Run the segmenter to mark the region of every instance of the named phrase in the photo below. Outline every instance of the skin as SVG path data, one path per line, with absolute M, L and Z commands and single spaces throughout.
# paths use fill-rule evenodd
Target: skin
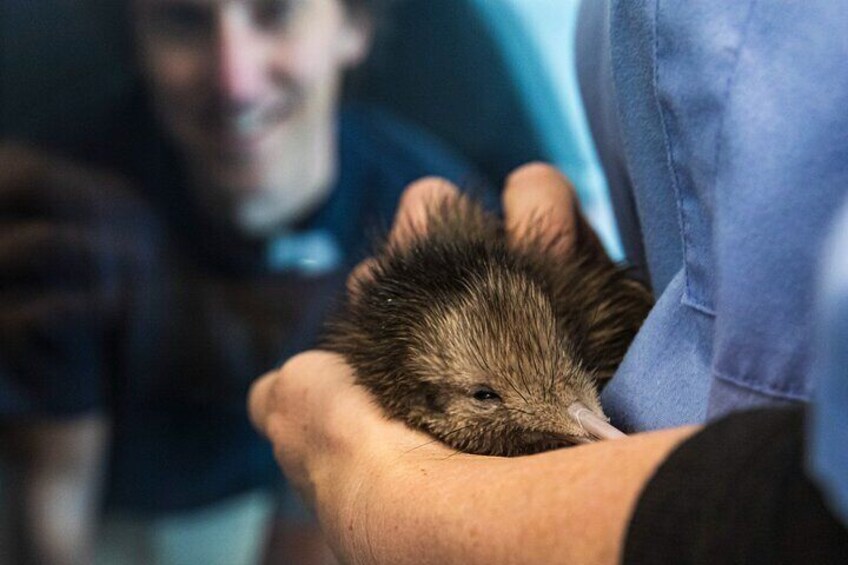
M 355 386 L 352 371 L 341 358 L 326 352 L 315 351 L 301 354 L 254 384 L 248 401 L 253 422 L 270 440 L 282 470 L 313 506 L 330 543 L 342 561 L 354 563 L 613 563 L 619 561 L 630 515 L 644 485 L 673 448 L 694 432 L 695 428 L 673 429 L 518 458 L 483 457 L 456 453 L 397 422 L 386 420 L 366 392 Z M 509 179 L 503 197 L 507 226 L 517 241 L 531 228 L 551 233 L 571 224 L 576 239 L 581 225 L 574 193 L 568 181 L 551 167 L 535 164 L 518 169 Z M 405 194 L 391 235 L 399 245 L 420 219 L 424 205 L 430 198 L 450 198 L 456 189 L 439 179 L 426 179 L 411 186 Z M 367 262 L 354 272 L 351 287 L 355 293 L 357 277 L 368 276 Z
M 369 51 L 370 25 L 366 16 L 348 12 L 341 0 L 134 0 L 134 19 L 140 59 L 159 119 L 187 163 L 198 205 L 211 215 L 251 235 L 265 235 L 291 223 L 318 206 L 327 196 L 337 173 L 336 122 L 340 80 L 344 71 L 362 61 Z
M 13 563 L 38 563 L 64 565 L 91 563 L 97 508 L 98 493 L 102 476 L 102 463 L 109 432 L 108 424 L 105 417 L 96 414 L 67 421 L 44 422 L 0 427 L 0 436 L 9 484 L 16 487 L 7 489 L 8 507 L 14 526 L 14 541 L 11 558 Z

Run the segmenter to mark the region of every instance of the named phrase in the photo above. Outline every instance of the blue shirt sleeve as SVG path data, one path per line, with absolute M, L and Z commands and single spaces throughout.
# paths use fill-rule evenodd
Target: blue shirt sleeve
M 817 0 L 801 4 L 727 0 L 699 3 L 659 3 L 647 0 L 612 0 L 608 9 L 612 72 L 624 145 L 651 282 L 659 300 L 612 382 L 604 389 L 603 400 L 613 420 L 633 431 L 712 419 L 742 408 L 809 401 L 813 392 L 810 368 L 816 276 L 821 247 L 848 186 L 848 77 L 843 68 L 848 56 L 848 4 Z
M 802 3 L 747 2 L 736 32 L 738 39 L 732 72 L 728 77 L 721 125 L 716 137 L 713 253 L 717 266 L 714 297 L 717 306 L 712 371 L 714 377 L 707 416 L 714 417 L 747 406 L 751 393 L 769 401 L 808 401 L 812 394 L 810 370 L 815 289 L 823 242 L 848 189 L 848 77 L 844 66 L 848 53 L 848 4 L 826 0 L 816 0 Z
M 848 88 L 848 4 L 826 0 L 792 3 L 727 0 L 680 3 L 645 0 L 611 0 L 586 4 L 601 12 L 595 35 L 583 34 L 581 40 L 598 42 L 602 33 L 609 33 L 611 81 L 617 95 L 617 112 L 605 112 L 606 120 L 618 118 L 635 205 L 636 221 L 645 250 L 646 267 L 658 301 L 603 395 L 604 407 L 617 425 L 634 431 L 702 421 L 756 406 L 790 404 L 814 400 L 810 469 L 845 520 L 848 514 L 848 341 L 848 219 L 830 253 L 825 289 L 818 293 L 817 274 L 827 233 L 848 193 Z M 616 147 L 607 140 L 598 140 L 609 149 Z M 613 133 L 616 128 L 592 128 Z

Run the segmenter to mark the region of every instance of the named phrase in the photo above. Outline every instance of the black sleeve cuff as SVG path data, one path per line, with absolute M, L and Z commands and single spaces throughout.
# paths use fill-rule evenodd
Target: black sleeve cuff
M 806 476 L 803 469 L 804 443 L 803 413 L 801 409 L 784 410 L 770 409 L 735 414 L 710 425 L 677 448 L 661 466 L 644 489 L 633 515 L 625 544 L 623 562 L 638 564 L 652 563 L 699 564 L 746 563 L 778 564 L 783 563 L 848 564 L 848 530 L 828 511 L 819 492 Z

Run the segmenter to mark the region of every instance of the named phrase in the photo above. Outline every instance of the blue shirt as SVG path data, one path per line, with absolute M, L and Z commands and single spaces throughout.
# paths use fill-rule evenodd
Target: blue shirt
M 620 132 L 627 173 L 611 181 L 611 190 L 631 193 L 631 230 L 622 237 L 639 238 L 644 245 L 643 255 L 628 258 L 647 272 L 658 301 L 602 398 L 614 422 L 632 431 L 706 421 L 731 411 L 759 405 L 781 405 L 811 400 L 817 374 L 828 377 L 818 398 L 816 468 L 829 477 L 844 503 L 848 471 L 844 457 L 846 420 L 845 363 L 840 377 L 833 377 L 845 348 L 829 348 L 830 360 L 813 369 L 817 280 L 823 243 L 848 190 L 848 3 L 823 0 L 804 2 L 766 2 L 731 0 L 661 3 L 656 0 L 584 1 L 584 20 L 594 29 L 581 31 L 582 53 L 594 58 L 595 66 L 583 64 L 584 87 L 615 92 L 614 108 L 593 115 L 593 131 Z M 585 73 L 606 67 L 610 82 L 603 84 Z M 614 150 L 614 143 L 598 140 L 601 155 Z M 825 300 L 835 311 L 839 311 L 833 296 Z M 843 262 L 848 249 L 841 247 Z

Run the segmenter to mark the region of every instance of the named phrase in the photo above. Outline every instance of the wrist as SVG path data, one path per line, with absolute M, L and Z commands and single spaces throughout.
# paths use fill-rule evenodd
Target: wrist
M 412 446 L 386 445 L 362 451 L 366 454 L 345 468 L 336 467 L 335 477 L 324 491 L 335 500 L 325 506 L 320 500 L 317 507 L 328 511 L 327 517 L 319 516 L 334 550 L 347 561 L 359 563 L 397 563 L 398 555 L 409 555 L 415 553 L 404 550 L 408 545 L 398 527 L 408 515 L 411 508 L 420 505 L 419 495 L 427 491 L 428 474 L 437 474 L 436 466 L 444 465 L 444 459 L 454 453 L 440 444 L 424 438 L 425 443 Z M 397 536 L 387 543 L 386 532 L 396 532 Z
M 348 556 L 342 561 L 363 562 L 371 562 L 373 557 L 368 549 L 374 526 L 372 522 L 370 509 L 383 507 L 381 500 L 384 494 L 392 488 L 390 479 L 386 475 L 397 471 L 378 453 L 372 453 L 345 464 L 328 466 L 326 473 L 316 474 L 316 507 L 319 520 L 330 545 L 337 556 Z

